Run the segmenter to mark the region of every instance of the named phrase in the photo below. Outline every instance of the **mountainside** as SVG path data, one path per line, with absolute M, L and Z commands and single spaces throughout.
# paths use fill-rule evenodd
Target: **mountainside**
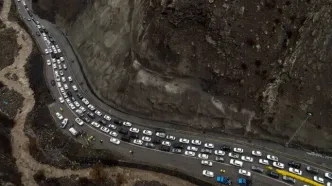
M 34 9 L 40 16 L 56 22 L 59 26 L 64 27 L 83 60 L 84 70 L 92 87 L 98 96 L 109 104 L 130 113 L 148 118 L 174 122 L 200 129 L 243 135 L 284 143 L 295 131 L 306 117 L 307 112 L 313 113 L 298 135 L 297 140 L 301 145 L 308 145 L 332 151 L 332 128 L 330 124 L 332 110 L 330 98 L 332 93 L 330 77 L 332 55 L 329 51 L 331 47 L 331 4 L 326 0 L 316 1 L 306 0 L 298 1 L 254 0 L 249 2 L 240 0 L 229 1 L 199 0 L 192 1 L 180 0 L 106 0 L 84 1 L 74 0 L 69 2 L 62 0 L 35 0 Z

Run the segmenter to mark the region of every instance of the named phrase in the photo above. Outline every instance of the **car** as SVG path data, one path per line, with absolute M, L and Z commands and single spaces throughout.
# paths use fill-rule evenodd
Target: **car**
M 154 144 L 149 142 L 150 143 L 145 143 L 144 146 L 148 148 L 155 148 L 155 145 Z
M 79 118 L 75 118 L 75 122 L 79 125 L 81 126 L 85 123 Z
M 91 121 L 88 117 L 84 117 L 83 119 L 86 123 L 90 123 Z
M 261 157 L 262 156 L 262 152 L 257 150 L 253 150 L 252 153 L 253 156 Z
M 61 83 L 60 80 L 61 80 L 59 76 L 57 76 L 55 77 L 57 82 L 60 83 Z
M 101 127 L 100 126 L 100 124 L 94 121 L 90 123 L 92 124 L 91 125 L 97 128 Z
M 123 122 L 124 127 L 125 126 L 130 127 L 133 125 L 131 123 L 126 121 L 127 122 Z
M 249 156 L 241 156 L 241 160 L 248 162 L 253 162 L 253 158 Z
M 53 69 L 57 69 L 57 65 L 56 64 L 52 64 Z
M 64 103 L 64 98 L 63 97 L 59 97 L 59 99 L 60 103 Z
M 117 126 L 113 124 L 109 124 L 108 127 L 114 130 L 118 129 L 117 128 Z
M 117 137 L 118 135 L 118 133 L 114 131 L 110 131 L 109 134 L 114 137 Z
M 56 84 L 54 80 L 51 80 L 51 85 L 54 86 L 56 85 L 54 84 Z
M 267 175 L 273 178 L 278 179 L 279 178 L 279 174 L 277 172 L 271 171 L 267 171 Z
M 118 132 L 125 135 L 128 134 L 129 130 L 126 128 L 120 128 Z
M 76 101 L 75 97 L 71 97 L 71 99 L 74 103 Z
M 79 93 L 76 94 L 78 98 L 82 100 L 83 98 L 83 96 Z M 85 100 L 86 103 L 84 103 L 84 104 L 88 105 L 89 104 L 89 102 L 88 102 L 86 98 Z M 88 104 L 85 104 L 87 103 L 88 103 Z
M 79 109 L 78 108 L 75 112 L 81 117 L 85 116 L 84 115 L 83 112 Z
M 291 184 L 295 184 L 296 182 L 296 180 L 295 179 L 288 176 L 285 176 L 285 175 L 281 178 L 286 182 Z
M 195 152 L 191 151 L 186 151 L 185 150 L 184 155 L 194 157 L 195 156 Z
M 65 99 L 67 103 L 71 103 L 71 100 L 68 98 Z
M 209 156 L 208 155 L 203 153 L 199 153 L 198 156 L 198 158 L 203 159 L 208 159 Z
M 172 153 L 179 154 L 183 153 L 182 152 L 182 149 L 177 148 L 173 148 L 172 151 Z
M 332 173 L 326 172 L 324 175 L 325 177 L 331 180 L 332 180 Z
M 280 162 L 273 162 L 273 164 L 272 165 L 277 168 L 284 169 L 284 164 Z
M 78 89 L 76 85 L 72 85 L 72 87 L 74 91 L 78 91 Z
M 232 158 L 238 159 L 239 158 L 239 154 L 233 153 L 234 152 L 229 152 L 228 156 Z
M 106 133 L 109 133 L 110 131 L 111 130 L 106 127 L 102 126 L 101 128 L 100 126 L 100 130 Z
M 62 93 L 62 94 L 64 98 L 68 98 L 67 94 L 66 93 Z
M 131 133 L 133 132 L 129 133 L 129 137 L 133 139 L 139 139 L 139 135 L 136 133 Z
M 191 140 L 191 142 L 193 145 L 197 145 L 197 146 L 201 145 L 202 142 L 201 141 L 196 139 L 197 140 L 192 139 L 194 140 Z
M 39 36 L 41 36 L 41 34 L 37 31 L 36 30 L 36 35 Z
M 139 139 L 135 139 L 134 138 L 133 143 L 137 145 L 142 145 L 143 143 L 143 141 Z
M 68 131 L 72 134 L 72 135 L 76 137 L 79 133 L 77 130 L 72 127 L 71 128 L 70 127 Z
M 56 60 L 57 64 L 60 65 L 61 64 L 60 60 Z
M 101 111 L 97 110 L 94 112 L 99 116 L 101 116 L 102 115 Z
M 214 148 L 214 144 L 210 143 L 205 143 L 204 146 L 206 148 L 213 149 Z
M 203 150 L 202 148 L 200 152 L 203 153 L 208 154 L 212 154 L 212 149 L 203 148 Z
M 268 160 L 275 161 L 277 162 L 278 161 L 278 157 L 276 156 L 275 156 L 268 154 L 267 157 Z
M 64 57 L 60 57 L 60 61 L 63 62 L 64 62 Z
M 68 76 L 68 81 L 71 82 L 73 81 L 71 76 Z
M 59 71 L 60 70 L 62 69 L 62 65 L 60 63 L 58 66 Z
M 63 64 L 63 69 L 66 70 L 67 70 L 67 68 L 66 64 Z
M 251 170 L 259 173 L 264 173 L 264 169 L 260 167 L 253 165 L 252 164 Z
M 65 90 L 68 90 L 69 88 L 67 84 L 65 84 L 63 85 Z
M 47 65 L 50 66 L 51 65 L 51 61 L 50 60 L 46 60 Z
M 148 130 L 143 130 L 143 134 L 149 136 L 153 135 L 152 134 L 152 131 Z
M 251 172 L 244 169 L 239 169 L 238 173 L 239 171 L 239 174 L 250 177 L 251 176 Z
M 110 142 L 115 144 L 118 145 L 120 144 L 120 140 L 116 138 L 111 137 L 110 140 Z
M 221 150 L 216 150 L 215 149 L 214 154 L 220 156 L 224 156 L 225 154 L 225 152 Z
M 76 101 L 75 100 L 74 104 L 76 107 L 80 107 L 80 104 Z
M 184 138 L 180 138 L 179 141 L 180 143 L 189 144 L 189 139 Z
M 63 116 L 58 112 L 56 112 L 56 115 L 59 120 L 62 120 L 63 118 Z
M 214 177 L 214 173 L 212 171 L 204 170 L 203 170 L 202 174 L 207 177 L 213 178 Z
M 294 167 L 289 167 L 289 172 L 299 175 L 302 175 L 302 171 L 300 169 L 292 168 Z
M 243 153 L 244 150 L 241 148 L 233 148 L 233 151 L 237 153 Z
M 106 121 L 111 121 L 111 117 L 107 115 L 104 115 L 104 119 L 108 120 Z
M 194 146 L 187 146 L 187 150 L 197 152 L 198 150 L 198 148 Z
M 132 127 L 128 130 L 131 132 L 135 133 L 139 133 L 140 130 L 138 128 Z
M 324 184 L 324 179 L 323 178 L 318 176 L 314 176 L 313 179 L 315 181 L 319 183 Z
M 231 147 L 227 145 L 222 145 L 220 149 L 226 152 L 230 152 L 231 151 Z
M 306 169 L 306 171 L 312 174 L 318 174 L 318 169 L 311 166 L 307 166 Z
M 88 107 L 91 111 L 94 111 L 95 109 L 95 107 L 91 104 L 89 104 Z
M 87 114 L 90 118 L 94 119 L 95 117 L 95 115 L 93 113 L 89 112 L 87 112 Z
M 156 132 L 155 135 L 161 138 L 165 138 L 166 136 L 166 134 L 162 132 Z
M 269 161 L 265 159 L 259 159 L 259 163 L 265 165 L 269 165 Z
M 203 165 L 210 166 L 210 168 L 213 164 L 212 161 L 206 160 L 201 160 L 201 164 Z
M 302 168 L 301 167 L 301 164 L 297 162 L 291 161 L 289 163 L 288 161 L 288 166 L 291 167 L 298 169 Z
M 85 112 L 86 111 L 85 107 L 81 106 L 79 107 L 82 112 Z
M 175 139 L 176 141 L 176 137 L 171 135 L 167 135 L 166 138 L 166 139 L 174 141 Z
M 171 146 L 171 143 L 168 141 L 162 141 L 162 145 L 167 146 Z
M 142 136 L 142 140 L 146 142 L 150 142 L 151 141 L 151 137 L 146 136 Z
M 82 101 L 85 105 L 89 105 L 89 101 L 85 98 L 83 98 Z
M 65 91 L 63 87 L 61 87 L 59 88 L 61 93 L 64 93 Z
M 175 143 L 174 142 L 172 146 L 175 148 L 184 149 L 184 144 L 176 142 Z
M 104 126 L 108 125 L 107 124 L 107 122 L 105 120 L 101 119 L 97 121 L 99 122 L 97 123 L 99 123 Z
M 326 186 L 332 186 L 332 182 L 327 182 Z
M 64 118 L 62 121 L 60 128 L 63 128 L 63 130 L 66 126 L 68 122 L 68 118 Z
M 49 54 L 49 53 L 48 49 L 43 50 L 45 51 L 45 54 Z
M 233 165 L 237 167 L 242 167 L 243 166 L 243 162 L 239 160 L 231 159 L 230 160 L 230 164 Z
M 224 162 L 224 158 L 219 156 L 216 156 L 215 159 L 215 161 L 220 162 Z
M 170 151 L 170 147 L 168 146 L 161 145 L 159 149 L 163 151 L 169 152 Z

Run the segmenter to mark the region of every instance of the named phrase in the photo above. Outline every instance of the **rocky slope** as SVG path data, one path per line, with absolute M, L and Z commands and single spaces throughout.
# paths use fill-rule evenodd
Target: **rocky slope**
M 312 146 L 325 150 L 332 149 L 332 127 L 328 123 L 331 119 L 332 109 L 330 99 L 332 90 L 330 85 L 331 55 L 329 51 L 331 44 L 331 28 L 330 24 L 331 8 L 329 1 L 313 1 L 309 0 L 297 1 L 255 0 L 251 1 L 201 0 L 192 1 L 180 0 L 135 0 L 120 0 L 70 1 L 70 5 L 62 0 L 35 0 L 34 9 L 39 15 L 55 22 L 64 28 L 82 57 L 84 69 L 90 83 L 97 95 L 108 103 L 130 113 L 150 118 L 175 122 L 192 127 L 241 135 L 248 135 L 258 138 L 284 143 L 306 117 L 306 113 L 310 111 L 314 114 L 300 132 L 296 139 L 299 145 Z M 67 6 L 72 6 L 71 11 L 65 11 Z

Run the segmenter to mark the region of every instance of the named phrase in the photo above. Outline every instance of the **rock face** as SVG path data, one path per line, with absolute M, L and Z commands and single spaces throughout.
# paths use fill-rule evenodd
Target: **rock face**
M 54 10 L 52 15 L 46 15 L 64 28 L 83 59 L 84 70 L 92 87 L 98 96 L 109 104 L 130 113 L 153 119 L 172 121 L 184 125 L 206 130 L 221 131 L 233 134 L 250 135 L 255 137 L 284 143 L 306 117 L 308 110 L 314 114 L 300 132 L 296 140 L 299 144 L 313 146 L 326 149 L 332 149 L 332 128 L 328 123 L 331 119 L 331 92 L 329 76 L 331 68 L 331 55 L 329 51 L 331 44 L 331 5 L 326 1 L 278 1 L 274 0 L 232 1 L 222 0 L 218 1 L 198 0 L 193 1 L 179 0 L 116 0 L 72 1 L 72 10 L 64 14 L 65 0 L 40 0 L 33 5 L 42 17 L 43 11 Z

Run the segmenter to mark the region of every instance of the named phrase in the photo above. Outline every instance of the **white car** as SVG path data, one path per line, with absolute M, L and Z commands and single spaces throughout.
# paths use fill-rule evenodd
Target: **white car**
M 64 103 L 64 101 L 63 97 L 59 97 L 59 99 L 60 103 Z
M 249 156 L 241 156 L 241 160 L 248 162 L 253 162 L 253 158 Z
M 87 110 L 82 106 L 79 107 L 82 112 L 85 112 Z
M 142 145 L 143 143 L 143 141 L 139 139 L 135 139 L 134 138 L 133 143 L 137 145 Z
M 59 120 L 62 120 L 63 118 L 63 116 L 58 112 L 56 112 L 56 115 Z
M 74 91 L 78 91 L 78 89 L 76 85 L 72 85 L 72 87 Z
M 298 169 L 291 167 L 289 167 L 289 172 L 299 175 L 302 175 L 302 171 Z
M 66 78 L 65 77 L 61 77 L 62 82 L 65 83 L 66 82 Z
M 88 107 L 92 112 L 93 110 L 94 112 L 95 108 L 93 105 L 89 104 Z
M 271 155 L 268 154 L 267 157 L 268 160 L 275 161 L 277 162 L 278 161 L 278 157 Z
M 238 159 L 239 158 L 239 154 L 234 153 L 230 152 L 229 152 L 228 156 L 232 158 Z
M 214 173 L 212 171 L 204 170 L 203 170 L 202 174 L 205 176 L 212 178 L 214 177 Z
M 60 60 L 56 60 L 57 64 L 60 65 L 61 64 Z
M 111 121 L 111 117 L 107 115 L 104 115 L 104 119 L 108 120 L 106 121 Z
M 66 102 L 69 103 L 71 103 L 71 100 L 68 98 L 66 98 Z
M 151 138 L 147 136 L 143 136 L 142 139 L 142 140 L 146 142 L 150 142 L 151 140 Z
M 97 128 L 101 127 L 100 126 L 100 124 L 94 121 L 90 123 L 92 124 L 90 125 L 92 125 Z
M 79 125 L 81 126 L 85 123 L 79 118 L 75 118 L 75 122 Z
M 64 57 L 60 57 L 60 61 L 63 62 L 64 61 Z
M 76 101 L 75 100 L 74 104 L 76 107 L 80 107 L 80 104 Z
M 64 128 L 65 128 L 68 122 L 68 118 L 64 118 L 62 121 L 62 125 L 59 127 Z
M 68 104 L 72 110 L 75 110 L 77 108 L 73 105 L 75 104 L 70 103 Z
M 262 156 L 262 152 L 257 150 L 253 150 L 252 153 L 253 156 L 257 156 L 258 157 Z
M 58 65 L 58 67 L 61 71 L 62 68 L 62 65 Z
M 62 70 L 59 71 L 59 72 L 61 76 L 64 76 L 64 74 Z
M 166 134 L 162 132 L 156 132 L 156 134 L 155 135 L 161 138 L 165 138 Z
M 83 98 L 82 101 L 85 105 L 89 105 L 89 101 L 85 98 Z
M 63 69 L 65 69 L 66 71 L 67 67 L 66 64 L 63 64 Z
M 120 144 L 120 140 L 116 138 L 111 137 L 110 140 L 110 142 L 118 145 Z
M 58 88 L 62 87 L 62 86 L 61 82 L 57 82 L 57 86 Z
M 69 88 L 67 84 L 64 84 L 64 89 L 66 90 L 70 89 Z
M 332 186 L 332 183 L 331 182 L 327 182 L 326 186 Z
M 59 82 L 61 81 L 59 80 L 61 80 L 59 76 L 56 76 L 56 81 Z
M 180 138 L 179 141 L 180 143 L 189 144 L 189 140 L 185 138 Z
M 213 149 L 214 148 L 214 144 L 210 143 L 205 143 L 204 146 L 206 148 Z
M 171 146 L 171 143 L 168 141 L 162 141 L 162 145 L 167 146 Z
M 143 134 L 146 135 L 151 136 L 152 135 L 152 131 L 148 130 L 143 130 Z
M 198 158 L 203 159 L 208 159 L 209 156 L 207 154 L 199 153 L 198 156 Z
M 185 151 L 184 155 L 185 154 L 187 156 L 195 157 L 193 156 L 195 156 L 195 152 L 191 151 Z
M 117 126 L 113 125 L 114 124 L 109 124 L 108 127 L 114 130 L 116 130 Z
M 72 77 L 70 76 L 68 76 L 68 81 L 71 82 L 72 82 Z
M 57 69 L 57 65 L 56 64 L 52 64 L 53 69 Z
M 114 137 L 117 137 L 118 135 L 118 133 L 114 131 L 111 131 L 109 134 Z
M 106 127 L 102 126 L 101 128 L 100 126 L 100 130 L 106 133 L 109 133 L 111 131 Z
M 315 181 L 319 183 L 324 184 L 324 179 L 323 178 L 318 176 L 314 176 L 313 179 Z
M 242 167 L 243 166 L 243 162 L 239 160 L 231 159 L 230 160 L 230 164 L 238 167 Z
M 49 54 L 49 50 L 47 49 L 43 50 L 45 51 L 45 54 Z
M 174 141 L 175 139 L 176 141 L 176 137 L 171 135 L 167 135 L 166 138 L 166 139 Z
M 325 177 L 331 180 L 332 180 L 332 173 L 326 172 L 324 175 Z
M 56 61 L 56 59 L 54 58 L 52 58 L 52 63 L 55 63 Z
M 131 132 L 135 133 L 139 133 L 140 130 L 138 128 L 132 127 L 128 130 Z
M 194 146 L 187 146 L 187 150 L 197 152 L 198 150 L 198 148 Z
M 96 110 L 95 113 L 99 116 L 103 115 L 102 114 L 99 110 Z
M 250 177 L 251 176 L 251 172 L 244 169 L 239 169 L 239 174 Z
M 50 66 L 51 65 L 51 61 L 50 60 L 46 60 L 47 65 Z
M 131 127 L 133 125 L 129 122 L 123 122 L 123 125 L 129 127 Z
M 214 153 L 215 155 L 224 156 L 225 154 L 225 152 L 221 150 L 215 150 Z
M 64 93 L 65 91 L 63 87 L 61 87 L 59 88 L 61 93 Z
M 194 145 L 199 145 L 197 146 L 201 145 L 202 142 L 199 140 L 191 140 L 191 143 Z
M 273 162 L 273 164 L 272 165 L 277 168 L 284 169 L 284 164 L 280 162 Z
M 64 98 L 68 98 L 67 94 L 66 93 L 62 93 Z
M 241 148 L 234 148 L 233 151 L 239 153 L 243 153 L 244 150 Z
M 269 165 L 269 161 L 266 159 L 259 159 L 259 163 L 265 165 Z
M 213 164 L 212 161 L 206 160 L 201 160 L 201 164 L 203 165 L 210 166 L 210 168 Z

